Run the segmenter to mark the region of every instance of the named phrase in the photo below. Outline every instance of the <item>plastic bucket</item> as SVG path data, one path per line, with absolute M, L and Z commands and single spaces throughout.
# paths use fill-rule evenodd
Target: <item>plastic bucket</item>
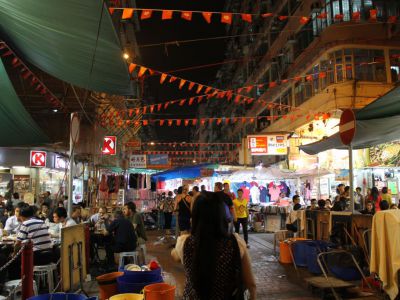
M 291 244 L 294 262 L 295 262 L 296 266 L 303 267 L 307 267 L 307 246 L 311 243 L 313 243 L 313 241 L 307 240 L 296 240 L 295 242 Z
M 174 286 L 169 285 L 165 283 L 156 283 L 158 284 L 153 284 L 145 286 L 144 289 L 145 300 L 174 300 L 175 298 L 175 291 L 176 287 Z
M 292 259 L 290 252 L 290 245 L 288 242 L 282 241 L 280 243 L 280 252 L 279 261 L 284 264 L 289 264 L 293 262 Z
M 126 294 L 118 294 L 111 297 L 110 300 L 142 300 L 144 299 L 144 295 L 142 294 L 128 293 L 124 293 Z
M 118 292 L 117 279 L 125 273 L 121 272 L 111 272 L 113 273 L 109 273 L 96 277 L 99 287 L 99 292 L 100 290 L 99 296 L 100 300 L 105 300 L 117 294 L 118 294 Z
M 28 298 L 28 300 L 85 300 L 89 299 L 94 300 L 98 297 L 94 297 L 88 298 L 84 295 L 80 294 L 66 293 L 55 293 L 53 294 L 44 294 Z
M 147 274 L 143 274 L 143 275 L 139 277 L 135 275 L 136 276 L 124 275 L 122 276 L 117 278 L 118 287 L 118 291 L 120 294 L 127 293 L 140 293 L 143 289 L 146 286 L 150 284 L 163 282 L 163 281 L 162 277 L 158 278 L 154 278 L 154 276 Z
M 307 255 L 306 257 L 307 267 L 309 272 L 315 274 L 321 274 L 322 272 L 317 260 L 317 257 L 319 253 L 327 251 L 328 243 L 324 241 L 310 241 L 306 246 L 306 251 Z
M 155 269 L 156 270 L 144 271 L 133 271 L 125 270 L 120 268 L 119 271 L 124 272 L 124 275 L 130 278 L 130 280 L 138 282 L 148 281 L 152 281 L 157 280 L 162 278 L 162 272 L 161 268 Z

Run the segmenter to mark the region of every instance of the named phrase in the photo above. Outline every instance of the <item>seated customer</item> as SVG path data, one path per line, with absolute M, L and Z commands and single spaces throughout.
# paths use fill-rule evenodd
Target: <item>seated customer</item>
M 301 204 L 297 203 L 293 205 L 293 210 L 288 214 L 286 222 L 286 229 L 293 232 L 297 232 L 298 230 L 297 226 L 298 214 L 298 210 L 302 209 L 301 208 Z
M 318 209 L 316 210 L 322 210 L 322 211 L 326 210 L 330 210 L 326 207 L 326 201 L 322 199 L 320 199 L 319 201 L 318 199 L 317 206 L 318 204 Z
M 49 218 L 50 210 L 49 206 L 47 205 L 49 204 L 44 203 L 41 205 L 41 209 L 38 213 L 38 218 L 44 221 Z
M 21 244 L 28 242 L 29 240 L 32 241 L 33 247 L 33 257 L 34 265 L 44 265 L 48 264 L 52 262 L 52 247 L 53 247 L 47 225 L 41 220 L 34 217 L 34 210 L 32 206 L 26 205 L 21 209 L 19 218 L 22 224 L 19 231 L 17 235 L 17 242 L 16 240 L 14 255 L 21 246 Z
M 58 224 L 58 229 L 53 232 L 51 232 L 51 236 L 57 238 L 61 238 L 61 229 L 67 227 L 71 226 L 76 225 L 76 222 L 72 219 L 67 217 L 67 212 L 65 208 L 63 207 L 60 207 L 56 208 L 53 214 L 53 217 L 54 223 Z
M 34 265 L 43 265 L 50 264 L 53 259 L 53 252 L 52 247 L 53 247 L 48 230 L 47 225 L 41 220 L 34 218 L 34 208 L 25 203 L 20 208 L 19 219 L 21 226 L 17 236 L 17 240 L 15 244 L 13 256 L 18 252 L 22 245 L 30 240 L 33 245 L 33 261 Z M 18 256 L 14 262 L 12 262 L 8 269 L 9 280 L 17 279 L 21 278 L 21 256 Z
M 74 205 L 72 210 L 71 219 L 75 221 L 76 225 L 77 224 L 83 223 L 82 222 L 81 205 Z
M 17 233 L 21 224 L 20 223 L 18 220 L 20 213 L 21 207 L 24 207 L 25 203 L 21 202 L 20 202 L 14 210 L 14 215 L 9 217 L 6 222 L 5 225 L 4 229 L 7 233 L 8 235 Z
M 366 204 L 366 208 L 360 212 L 363 214 L 374 215 L 375 213 L 374 207 L 371 201 L 368 201 Z
M 118 210 L 114 214 L 114 220 L 107 228 L 108 234 L 112 234 L 114 237 L 114 241 L 113 250 L 115 257 L 116 263 L 118 260 L 118 254 L 121 252 L 127 252 L 136 251 L 137 239 L 134 228 L 131 222 L 127 219 L 123 215 L 122 211 Z
M 387 210 L 389 209 L 389 205 L 388 201 L 384 200 L 382 200 L 379 204 L 380 210 L 382 211 Z

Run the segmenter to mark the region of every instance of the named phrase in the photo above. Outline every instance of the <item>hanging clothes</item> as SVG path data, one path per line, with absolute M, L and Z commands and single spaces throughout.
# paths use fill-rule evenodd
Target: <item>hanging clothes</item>
M 138 189 L 138 174 L 133 174 L 133 173 L 129 175 L 129 187 L 132 189 Z
M 260 186 L 260 202 L 262 203 L 266 203 L 270 202 L 268 191 L 266 187 L 262 186 Z

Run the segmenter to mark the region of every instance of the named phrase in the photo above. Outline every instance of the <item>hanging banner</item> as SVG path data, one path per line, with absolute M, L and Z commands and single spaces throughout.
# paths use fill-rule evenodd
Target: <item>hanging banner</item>
M 131 155 L 130 158 L 129 163 L 129 167 L 132 168 L 146 168 L 147 166 L 147 160 L 146 155 Z
M 168 154 L 150 154 L 148 155 L 147 156 L 147 167 L 151 169 L 159 169 L 168 168 L 170 167 L 170 163 Z
M 131 148 L 133 150 L 140 150 L 141 148 L 141 141 L 139 140 L 132 140 L 130 141 L 126 143 L 125 142 L 125 146 Z
M 287 139 L 286 135 L 266 135 L 248 136 L 248 147 L 251 155 L 286 155 L 288 147 L 287 144 Z

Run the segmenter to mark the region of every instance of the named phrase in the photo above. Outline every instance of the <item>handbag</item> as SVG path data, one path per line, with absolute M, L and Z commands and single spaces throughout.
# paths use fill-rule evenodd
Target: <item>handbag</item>
M 234 260 L 233 262 L 236 267 L 237 265 L 237 268 L 235 274 L 235 290 L 233 291 L 231 299 L 234 300 L 245 300 L 245 295 L 244 297 L 245 292 L 245 288 L 243 283 L 242 268 L 239 246 L 235 236 L 233 234 L 231 238 L 232 238 L 235 256 L 234 254 Z

